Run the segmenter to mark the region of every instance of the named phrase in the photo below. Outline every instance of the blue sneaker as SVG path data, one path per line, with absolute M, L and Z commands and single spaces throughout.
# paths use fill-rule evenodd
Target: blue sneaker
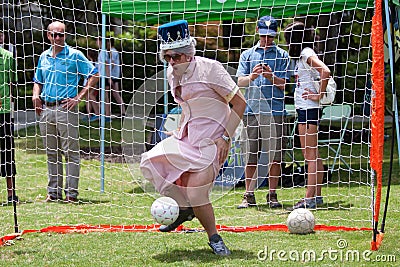
M 90 115 L 86 115 L 80 120 L 83 122 L 88 122 L 90 119 L 91 118 Z
M 92 115 L 90 119 L 88 120 L 91 122 L 93 122 L 99 120 L 100 116 L 96 115 Z
M 231 252 L 226 246 L 220 235 L 216 234 L 212 235 L 214 236 L 211 236 L 208 244 L 212 249 L 214 254 L 221 256 L 227 256 L 231 255 Z
M 324 201 L 323 202 L 323 197 L 321 196 L 316 196 L 315 201 L 317 206 L 318 205 L 323 205 Z
M 111 122 L 112 121 L 111 117 L 105 117 L 105 122 Z
M 292 210 L 301 208 L 314 209 L 316 208 L 316 203 L 315 198 L 304 198 L 306 199 L 302 199 L 292 207 Z

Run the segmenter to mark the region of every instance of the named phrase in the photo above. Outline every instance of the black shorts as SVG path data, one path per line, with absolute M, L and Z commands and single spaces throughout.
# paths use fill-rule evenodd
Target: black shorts
M 1 159 L 0 163 L 1 163 L 0 173 L 2 177 L 16 176 L 15 155 L 15 148 L 13 132 L 14 124 L 13 120 L 11 117 L 10 113 L 6 113 L 2 114 L 0 112 L 0 153 Z
M 105 87 L 110 87 L 111 86 L 110 81 L 111 80 L 107 79 L 105 81 Z
M 298 118 L 298 123 L 306 124 L 319 125 L 319 121 L 322 115 L 322 110 L 319 108 L 313 108 L 311 109 L 302 110 L 300 109 L 296 109 L 297 115 L 298 115 L 297 120 Z

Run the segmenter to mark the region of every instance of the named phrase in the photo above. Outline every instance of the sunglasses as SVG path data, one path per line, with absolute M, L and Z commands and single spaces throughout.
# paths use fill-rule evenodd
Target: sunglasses
M 171 55 L 164 55 L 164 60 L 168 62 L 172 59 L 170 58 L 172 58 L 174 62 L 182 60 L 181 59 L 182 54 L 173 54 Z
M 52 37 L 54 38 L 61 37 L 59 38 L 64 38 L 65 37 L 65 33 L 52 33 Z

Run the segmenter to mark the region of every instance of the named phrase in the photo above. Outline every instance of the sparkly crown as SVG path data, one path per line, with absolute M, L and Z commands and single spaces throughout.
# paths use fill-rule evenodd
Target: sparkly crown
M 188 26 L 188 22 L 185 20 L 179 20 L 175 21 L 161 25 L 158 29 L 158 35 L 161 41 L 160 48 L 161 50 L 165 50 L 174 49 L 182 47 L 189 45 L 192 41 L 189 30 Z

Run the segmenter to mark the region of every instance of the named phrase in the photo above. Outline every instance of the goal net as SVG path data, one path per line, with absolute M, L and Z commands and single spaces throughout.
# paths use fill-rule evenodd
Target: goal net
M 267 15 L 272 16 L 278 21 L 278 34 L 275 39 L 276 46 L 288 50 L 282 31 L 289 23 L 300 21 L 314 30 L 315 50 L 318 56 L 329 68 L 337 84 L 335 103 L 324 107 L 319 130 L 318 148 L 325 167 L 322 188 L 323 201 L 315 210 L 318 225 L 371 228 L 376 183 L 373 178 L 370 165 L 371 129 L 372 64 L 371 37 L 372 18 L 374 14 L 374 0 L 358 1 L 236 1 L 232 0 L 190 1 L 67 1 L 8 1 L 0 4 L 1 24 L 0 28 L 5 35 L 4 44 L 12 44 L 17 62 L 18 82 L 13 93 L 15 128 L 16 193 L 19 197 L 18 222 L 20 229 L 40 229 L 52 226 L 71 225 L 114 225 L 125 226 L 154 224 L 150 214 L 151 203 L 159 196 L 152 186 L 144 179 L 139 169 L 140 155 L 166 137 L 165 132 L 175 129 L 181 112 L 174 102 L 166 78 L 166 66 L 159 59 L 158 25 L 178 19 L 188 19 L 191 36 L 197 39 L 196 55 L 217 60 L 222 63 L 235 79 L 241 53 L 257 44 L 259 36 L 256 32 L 257 18 Z M 98 59 L 112 55 L 105 45 L 109 42 L 114 44 L 116 59 L 109 64 L 121 69 L 120 76 L 113 76 L 112 89 L 107 89 L 108 79 L 100 81 L 91 101 L 83 100 L 79 105 L 79 119 L 80 167 L 78 203 L 65 205 L 63 201 L 45 202 L 48 183 L 48 160 L 39 128 L 39 119 L 32 105 L 33 81 L 40 54 L 51 46 L 47 37 L 47 26 L 56 19 L 66 24 L 66 43 L 91 58 L 99 67 Z M 276 191 L 283 208 L 270 210 L 265 200 L 268 190 L 268 158 L 265 151 L 260 151 L 255 194 L 258 206 L 250 209 L 237 209 L 245 192 L 244 171 L 247 157 L 241 146 L 246 140 L 240 127 L 233 141 L 229 157 L 218 176 L 211 194 L 218 224 L 233 226 L 278 225 L 285 224 L 288 213 L 286 209 L 304 197 L 307 168 L 300 146 L 296 113 L 294 109 L 294 91 L 295 81 L 292 77 L 285 90 L 285 104 L 287 115 L 284 122 L 286 129 L 284 136 L 286 147 L 282 152 L 281 177 Z M 0 236 L 14 232 L 13 211 L 7 203 L 6 185 L 4 179 L 0 181 Z M 199 221 L 195 220 L 184 226 L 195 228 L 200 227 Z M 92 103 L 100 105 L 100 115 L 92 107 Z M 79 89 L 83 88 L 85 80 L 81 80 Z M 65 152 L 60 157 L 65 164 Z M 394 127 L 388 123 L 381 127 Z M 385 152 L 385 160 L 390 156 Z M 385 151 L 389 144 L 385 142 Z

